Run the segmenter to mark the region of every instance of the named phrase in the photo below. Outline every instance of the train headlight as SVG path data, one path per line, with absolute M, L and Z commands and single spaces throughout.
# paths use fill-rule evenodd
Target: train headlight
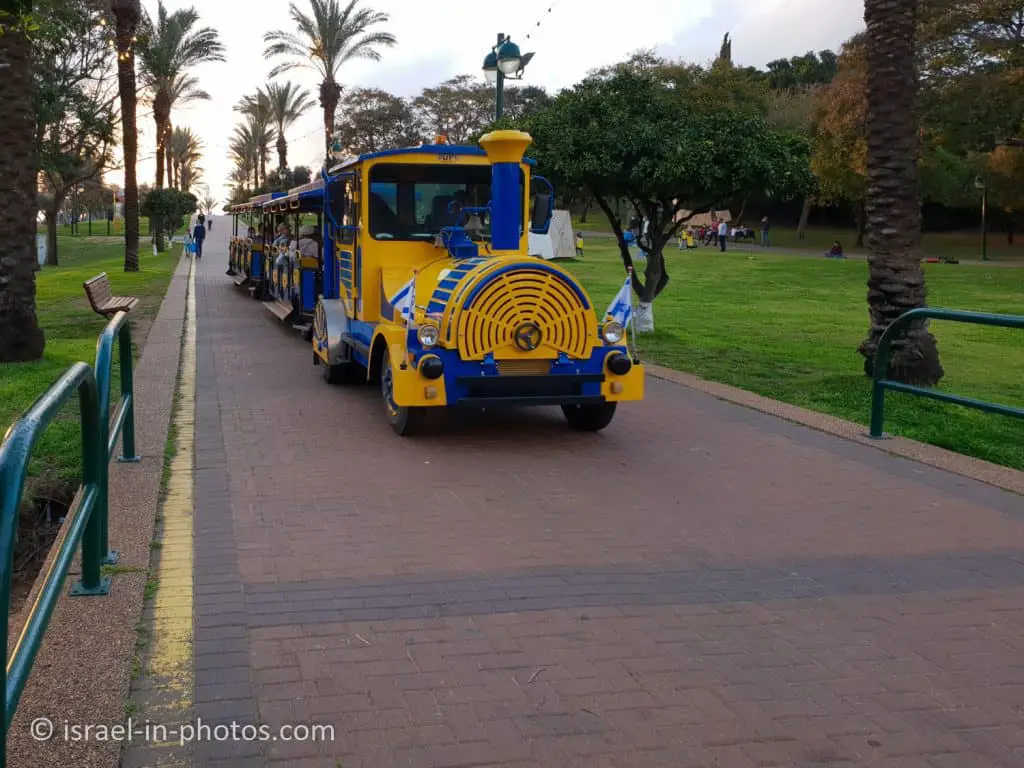
M 419 327 L 417 333 L 417 337 L 420 344 L 425 347 L 433 347 L 439 342 L 439 331 L 437 327 L 432 325 L 424 325 Z
M 602 330 L 602 335 L 605 341 L 610 344 L 618 344 L 624 337 L 624 331 L 623 327 L 620 323 L 612 321 L 605 324 Z

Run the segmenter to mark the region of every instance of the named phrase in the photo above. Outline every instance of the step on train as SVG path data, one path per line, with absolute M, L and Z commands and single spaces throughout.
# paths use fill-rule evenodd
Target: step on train
M 523 132 L 501 130 L 482 136 L 479 147 L 447 144 L 442 136 L 433 144 L 375 152 L 341 161 L 310 183 L 285 192 L 261 195 L 227 209 L 233 218 L 228 274 L 280 320 L 291 325 L 312 345 L 313 361 L 329 384 L 379 383 L 388 421 L 399 436 L 420 432 L 431 408 L 560 405 L 570 428 L 595 432 L 611 424 L 618 402 L 643 399 L 644 368 L 631 352 L 625 317 L 599 313 L 587 292 L 566 269 L 528 254 L 528 232 L 545 232 L 553 215 L 554 195 L 551 184 L 534 172 L 535 161 L 523 156 L 532 138 Z

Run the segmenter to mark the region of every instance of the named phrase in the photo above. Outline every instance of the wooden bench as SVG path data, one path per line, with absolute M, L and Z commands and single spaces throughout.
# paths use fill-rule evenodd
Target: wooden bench
M 112 296 L 110 282 L 105 272 L 83 283 L 84 288 L 93 310 L 104 317 L 109 317 L 120 311 L 128 312 L 137 305 L 139 299 L 135 297 Z

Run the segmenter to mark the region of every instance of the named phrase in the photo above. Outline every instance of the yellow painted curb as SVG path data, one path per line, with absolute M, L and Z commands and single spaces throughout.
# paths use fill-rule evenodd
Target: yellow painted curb
M 194 684 L 193 665 L 193 486 L 196 374 L 197 365 L 196 348 L 195 264 L 193 260 L 189 273 L 178 389 L 179 404 L 173 418 L 177 434 L 175 453 L 171 463 L 166 497 L 163 507 L 163 528 L 153 614 L 153 642 L 148 672 L 174 700 L 166 708 L 186 716 L 192 705 Z

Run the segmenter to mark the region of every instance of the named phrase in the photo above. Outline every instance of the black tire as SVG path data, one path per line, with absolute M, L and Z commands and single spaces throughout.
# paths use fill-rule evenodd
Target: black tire
M 421 431 L 426 417 L 426 407 L 408 407 L 397 406 L 393 400 L 392 387 L 393 378 L 387 350 L 385 350 L 380 373 L 381 391 L 386 413 L 390 426 L 397 435 L 405 437 L 415 435 Z
M 582 431 L 599 431 L 607 427 L 612 421 L 616 411 L 617 402 L 607 402 L 593 405 L 566 405 L 560 406 L 571 429 Z

